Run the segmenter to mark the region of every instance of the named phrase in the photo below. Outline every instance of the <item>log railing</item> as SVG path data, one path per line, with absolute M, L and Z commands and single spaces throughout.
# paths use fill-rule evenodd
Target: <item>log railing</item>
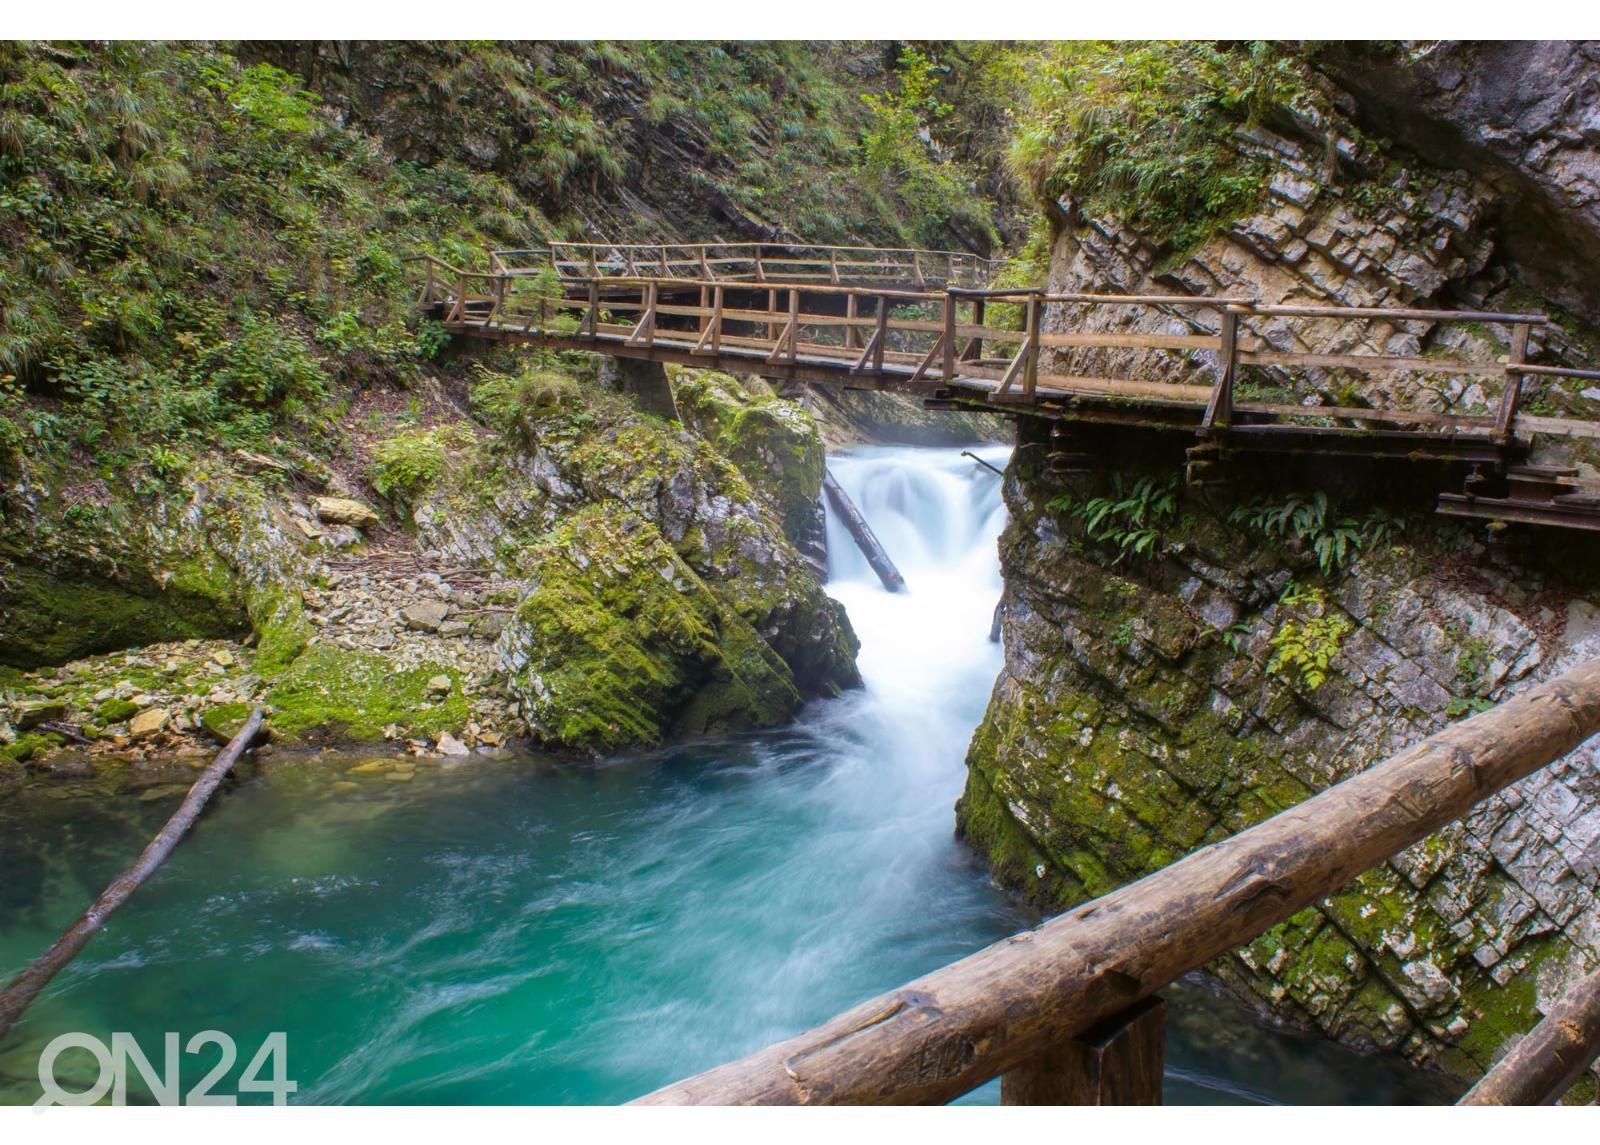
M 1600 420 L 1533 415 L 1520 408 L 1524 378 L 1600 379 L 1600 371 L 1530 364 L 1525 360 L 1532 332 L 1549 323 L 1543 314 L 1350 306 L 1260 306 L 1244 298 L 969 289 L 955 285 L 940 289 L 683 277 L 668 272 L 690 260 L 673 256 L 673 247 L 648 248 L 661 254 L 655 275 L 592 275 L 553 281 L 509 268 L 499 256 L 489 272 L 470 272 L 428 259 L 422 302 L 443 309 L 446 324 L 542 339 L 589 338 L 602 350 L 608 340 L 632 349 L 676 350 L 708 360 L 748 358 L 760 367 L 818 367 L 848 378 L 868 374 L 916 390 L 956 385 L 982 391 L 987 401 L 1024 404 L 1082 394 L 1199 410 L 1198 425 L 1204 435 L 1248 420 L 1479 434 L 1503 445 L 1518 431 L 1600 437 Z M 1421 405 L 1304 405 L 1253 397 L 1240 389 L 1241 372 L 1259 368 L 1284 379 L 1298 371 L 1348 371 L 1365 375 L 1474 375 L 1484 381 L 1489 398 L 1480 413 L 1424 409 Z M 1374 329 L 1377 340 L 1402 323 L 1487 324 L 1504 332 L 1511 353 L 1503 360 L 1274 349 L 1268 337 L 1286 327 L 1300 345 L 1317 338 L 1316 324 L 1338 323 L 1340 344 L 1358 341 L 1350 330 Z M 1062 354 L 1089 350 L 1166 352 L 1184 358 L 1192 382 L 1118 376 L 1110 369 L 1078 373 L 1052 367 Z M 1156 316 L 1173 322 L 1180 332 L 1154 333 L 1130 328 L 1131 322 Z M 1400 387 L 1400 395 L 1432 393 L 1419 387 Z
M 1161 1060 L 1159 990 L 1347 885 L 1357 875 L 1465 815 L 1490 795 L 1571 752 L 1600 730 L 1600 660 L 1589 662 L 1445 730 L 1278 815 L 1131 884 L 845 1012 L 810 1031 L 640 1098 L 640 1104 L 899 1104 L 948 1102 L 999 1075 L 1003 1101 L 1012 1103 L 1145 1102 L 1159 1092 Z M 1572 1063 L 1593 1052 L 1594 999 L 1573 1004 L 1589 1024 L 1585 1035 L 1566 1037 L 1567 1057 L 1516 1098 L 1543 1097 L 1583 1067 Z M 1573 1016 L 1564 1008 L 1550 1017 L 1560 1026 Z

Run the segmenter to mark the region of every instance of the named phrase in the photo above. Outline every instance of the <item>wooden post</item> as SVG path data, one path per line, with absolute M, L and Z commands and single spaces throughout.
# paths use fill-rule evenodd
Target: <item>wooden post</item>
M 37 960 L 21 972 L 0 993 L 0 1040 L 7 1034 L 25 1010 L 59 972 L 87 945 L 109 917 L 163 864 L 196 821 L 220 783 L 261 732 L 264 711 L 257 707 L 215 760 L 198 777 L 180 805 L 131 866 L 115 878 L 88 907 Z
M 982 356 L 982 337 L 980 335 L 970 339 L 961 356 L 964 361 L 980 361 Z M 979 297 L 973 300 L 973 321 L 975 326 L 982 327 L 985 320 L 986 306 L 984 298 Z
M 714 287 L 713 310 L 714 308 L 711 342 L 712 354 L 720 355 L 723 326 L 724 294 L 724 287 L 720 283 Z
M 1462 1105 L 1531 1105 L 1555 1102 L 1600 1057 L 1600 970 L 1588 975 L 1560 999 L 1535 1028 L 1458 1102 Z
M 788 359 L 792 364 L 797 360 L 800 331 L 799 317 L 800 309 L 800 293 L 798 287 L 792 287 L 789 292 L 788 347 Z
M 1166 1002 L 1157 997 L 1145 1000 L 1001 1076 L 1001 1104 L 1006 1105 L 1039 1105 L 1152 1106 L 1161 1104 L 1164 1071 Z
M 768 297 L 766 309 L 769 316 L 767 324 L 767 339 L 774 342 L 778 336 L 777 324 L 770 318 L 776 314 L 776 289 L 771 287 L 768 291 Z
M 1233 389 L 1237 367 L 1237 328 L 1239 313 L 1232 307 L 1226 307 L 1221 315 L 1219 329 L 1218 375 L 1200 426 L 1202 436 L 1207 435 L 1215 427 L 1226 427 L 1231 423 L 1233 408 Z
M 707 286 L 700 286 L 699 291 L 699 299 L 698 308 L 702 311 L 707 311 L 709 307 L 709 292 Z M 697 331 L 702 333 L 706 330 L 709 323 L 709 314 L 702 313 L 697 315 L 696 324 Z
M 925 279 L 921 263 L 919 251 L 913 250 L 913 267 L 915 275 L 915 281 L 919 288 L 926 285 Z
M 1023 394 L 1031 400 L 1035 397 L 1037 384 L 1040 343 L 1040 294 L 1036 291 L 1031 293 L 1028 298 L 1026 318 L 1027 340 L 1024 350 L 1025 355 L 1023 373 Z
M 876 329 L 873 358 L 873 370 L 881 374 L 884 367 L 884 359 L 888 333 L 888 296 L 880 294 L 877 298 Z
M 840 281 L 837 262 L 837 250 L 834 248 L 829 248 L 830 282 L 834 285 L 838 285 Z
M 1511 347 L 1507 362 L 1505 388 L 1496 421 L 1495 438 L 1500 445 L 1510 444 L 1514 431 L 1514 421 L 1519 404 L 1523 375 L 1517 367 L 1525 363 L 1531 328 L 1527 322 L 1514 324 Z
M 852 323 L 846 326 L 844 344 L 847 350 L 857 350 L 861 348 L 861 342 L 858 328 Z M 859 317 L 858 310 L 858 295 L 854 291 L 847 296 L 847 318 L 853 320 Z
M 712 279 L 714 275 L 709 264 L 707 253 L 707 248 L 705 244 L 701 244 L 699 248 L 699 257 L 703 278 Z
M 948 384 L 955 376 L 955 364 L 957 356 L 956 341 L 956 301 L 954 296 L 946 292 L 943 299 L 943 341 L 942 378 Z
M 588 284 L 588 307 L 584 322 L 589 326 L 589 337 L 598 339 L 599 291 L 598 278 L 591 278 Z

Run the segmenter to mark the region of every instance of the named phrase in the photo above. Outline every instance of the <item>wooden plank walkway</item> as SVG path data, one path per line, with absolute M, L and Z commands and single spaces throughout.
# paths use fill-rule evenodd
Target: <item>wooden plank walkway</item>
M 1263 306 L 1242 298 L 1171 295 L 1102 295 L 982 287 L 996 265 L 966 254 L 845 247 L 778 248 L 763 244 L 623 246 L 556 244 L 548 251 L 493 251 L 488 272 L 461 270 L 428 257 L 419 304 L 453 334 L 859 389 L 888 389 L 920 394 L 937 406 L 995 410 L 1063 421 L 1127 425 L 1188 432 L 1215 458 L 1249 452 L 1290 452 L 1464 462 L 1505 473 L 1519 465 L 1534 434 L 1600 439 L 1600 420 L 1533 415 L 1521 407 L 1525 379 L 1600 381 L 1600 370 L 1557 367 L 1527 361 L 1532 334 L 1551 320 L 1541 314 L 1338 306 Z M 1504 513 L 1498 485 L 1468 487 L 1445 512 L 1600 529 L 1600 490 L 1561 472 L 1559 481 L 1512 484 L 1531 499 Z M 1336 351 L 1328 346 L 1379 345 L 1410 324 L 1470 324 L 1497 329 L 1510 349 L 1503 361 Z M 1240 378 L 1253 370 L 1289 389 L 1309 372 L 1396 376 L 1387 389 L 1404 400 L 1380 408 L 1294 404 L 1252 391 Z M 1405 378 L 1440 374 L 1475 379 L 1488 398 L 1476 412 L 1444 412 L 1423 403 L 1433 392 Z M 1172 356 L 1174 381 L 1156 380 L 1161 356 Z M 1153 315 L 1173 332 L 1147 333 Z

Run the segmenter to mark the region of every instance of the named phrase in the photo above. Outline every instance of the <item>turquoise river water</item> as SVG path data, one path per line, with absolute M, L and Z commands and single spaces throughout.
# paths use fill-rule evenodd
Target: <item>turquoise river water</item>
M 967 740 L 981 716 L 1001 655 L 986 635 L 1000 587 L 995 541 L 1004 519 L 996 476 L 952 449 L 872 449 L 833 458 L 832 465 L 908 578 L 909 593 L 887 595 L 832 520 L 830 591 L 845 603 L 862 640 L 863 691 L 811 705 L 793 727 L 601 765 L 568 764 L 527 756 L 447 767 L 424 764 L 410 783 L 361 776 L 357 791 L 333 787 L 362 756 L 270 757 L 221 794 L 191 837 L 49 989 L 0 1051 L 0 1102 L 32 1102 L 40 1047 L 63 1031 L 130 1032 L 157 1066 L 164 1032 L 224 1031 L 239 1045 L 239 1062 L 214 1091 L 226 1094 L 269 1032 L 284 1032 L 295 1101 L 335 1103 L 614 1103 L 756 1049 L 1039 920 L 992 885 L 981 862 L 951 835 Z M 1320 1040 L 1264 1030 L 1238 1006 L 1188 982 L 1174 987 L 1167 1095 L 1169 1102 L 1429 1102 L 1452 1098 L 1452 1087 L 1390 1058 L 1360 1056 Z M 0 800 L 0 981 L 28 962 L 139 849 L 178 801 L 87 800 L 31 789 Z M 218 1061 L 209 1049 L 180 1059 L 187 1088 Z M 93 1061 L 74 1049 L 56 1067 L 63 1084 Z M 994 1102 L 993 1083 L 967 1100 Z M 1005 449 L 977 450 L 1000 465 Z

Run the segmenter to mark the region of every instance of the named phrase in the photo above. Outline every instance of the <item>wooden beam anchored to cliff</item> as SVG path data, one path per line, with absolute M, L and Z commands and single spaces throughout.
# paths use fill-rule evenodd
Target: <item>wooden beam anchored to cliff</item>
M 1550 1011 L 1548 1015 L 1506 1056 L 1459 1101 L 1460 1105 L 1528 1105 L 1553 1103 L 1600 1058 L 1600 970 L 1579 981 Z
M 50 948 L 0 992 L 0 1039 L 4 1038 L 29 1005 L 98 932 L 107 920 L 164 862 L 193 825 L 218 786 L 259 733 L 263 722 L 263 711 L 258 707 L 231 741 L 197 779 L 175 813 L 141 853 L 135 863 L 120 874 L 61 935 Z
M 823 488 L 828 500 L 878 576 L 886 590 L 897 593 L 905 588 L 905 581 L 864 518 L 829 470 L 824 469 Z
M 1600 730 L 1600 660 L 1593 660 L 1455 726 L 1229 839 L 1208 846 L 1158 872 L 845 1012 L 815 1029 L 641 1098 L 643 1104 L 903 1104 L 948 1102 L 997 1076 L 1028 1068 L 1090 1028 L 1153 997 L 1171 981 L 1215 959 L 1347 884 L 1358 874 L 1460 817 L 1497 791 L 1574 750 Z

